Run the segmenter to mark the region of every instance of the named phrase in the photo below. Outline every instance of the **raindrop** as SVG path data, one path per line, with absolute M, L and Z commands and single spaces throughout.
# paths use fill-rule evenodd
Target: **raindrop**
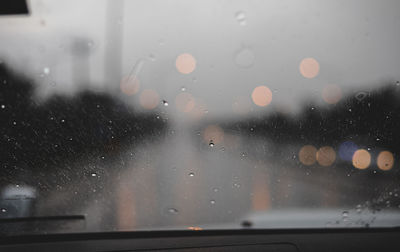
M 63 123 L 66 121 L 63 119 L 60 121 Z
M 214 147 L 214 144 L 212 140 L 210 140 L 209 145 L 210 147 Z
M 239 67 L 248 68 L 252 66 L 254 64 L 255 58 L 254 52 L 249 48 L 247 47 L 243 47 L 238 51 L 236 52 L 235 57 L 235 62 Z
M 177 214 L 178 212 L 178 210 L 174 208 L 168 208 L 168 213 L 173 214 Z
M 236 13 L 235 16 L 236 20 L 238 21 L 241 26 L 245 26 L 247 23 L 246 16 L 244 12 L 242 11 L 240 11 Z
M 359 101 L 361 101 L 367 97 L 367 93 L 365 92 L 358 92 L 355 96 L 355 98 Z
M 253 224 L 251 221 L 245 220 L 241 223 L 242 227 L 248 228 L 252 226 Z
M 190 177 L 194 177 L 194 173 L 192 172 L 190 173 L 189 174 Z
M 149 53 L 149 58 L 151 61 L 155 61 L 156 60 L 156 56 L 152 53 L 150 55 Z
M 362 206 L 360 204 L 356 206 L 356 209 L 357 213 L 361 213 L 362 211 Z
M 94 173 L 91 173 L 92 178 L 93 177 L 96 177 L 97 175 L 97 174 L 93 172 Z
M 349 214 L 349 212 L 347 211 L 343 211 L 342 214 L 343 219 L 347 219 L 347 218 Z
M 162 101 L 164 106 L 168 106 L 169 105 L 167 101 L 165 100 Z
M 216 202 L 215 200 L 210 200 L 210 204 L 214 205 Z
M 186 91 L 186 87 L 181 87 L 181 91 L 184 92 Z
M 238 183 L 234 183 L 233 186 L 237 188 L 240 188 L 241 185 Z
M 7 211 L 7 209 L 3 208 L 1 208 L 1 212 L 4 213 L 8 212 Z
M 5 107 L 5 105 L 1 105 L 1 108 L 4 109 Z
M 396 81 L 396 86 L 400 86 L 400 81 Z
M 46 66 L 43 70 L 43 72 L 45 75 L 49 75 L 50 73 L 50 69 L 47 67 Z

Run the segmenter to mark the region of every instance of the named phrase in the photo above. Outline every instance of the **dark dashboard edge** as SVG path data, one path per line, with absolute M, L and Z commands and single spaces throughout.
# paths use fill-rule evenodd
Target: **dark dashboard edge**
M 47 234 L 21 235 L 11 236 L 4 236 L 0 237 L 0 245 L 9 244 L 56 242 L 74 241 L 95 240 L 118 239 L 135 239 L 158 238 L 185 237 L 223 236 L 235 236 L 258 235 L 275 235 L 308 234 L 316 233 L 321 234 L 335 234 L 358 233 L 391 233 L 400 232 L 400 227 L 393 227 L 391 228 L 345 228 L 297 229 L 262 229 L 214 230 L 201 230 L 197 231 L 187 230 L 148 231 L 135 231 L 113 232 L 71 233 Z

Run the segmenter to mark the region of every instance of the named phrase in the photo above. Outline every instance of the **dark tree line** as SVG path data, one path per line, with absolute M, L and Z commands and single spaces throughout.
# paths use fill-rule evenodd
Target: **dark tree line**
M 295 116 L 276 112 L 268 113 L 263 116 L 255 117 L 241 121 L 232 121 L 222 124 L 225 129 L 238 130 L 246 132 L 250 135 L 254 135 L 267 138 L 273 141 L 280 142 L 323 145 L 323 144 L 335 146 L 346 140 L 352 140 L 362 146 L 367 146 L 373 148 L 385 148 L 396 154 L 400 153 L 400 83 L 396 82 L 370 92 L 352 93 L 348 94 L 344 97 L 335 105 L 323 106 L 318 106 L 311 103 L 307 103 L 299 114 Z
M 8 178 L 22 170 L 37 172 L 45 172 L 49 169 L 66 164 L 74 160 L 85 159 L 85 157 L 100 157 L 106 154 L 115 153 L 127 146 L 132 146 L 145 138 L 156 138 L 166 127 L 165 123 L 153 114 L 139 114 L 133 111 L 131 107 L 108 94 L 85 91 L 78 94 L 73 97 L 66 97 L 58 95 L 53 96 L 40 105 L 33 99 L 34 91 L 34 85 L 27 79 L 12 71 L 3 64 L 0 64 L 0 175 L 2 182 L 7 182 Z

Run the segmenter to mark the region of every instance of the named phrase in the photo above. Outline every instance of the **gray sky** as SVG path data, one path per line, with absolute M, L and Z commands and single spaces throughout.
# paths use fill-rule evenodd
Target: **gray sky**
M 71 93 L 81 88 L 83 82 L 90 83 L 91 88 L 120 93 L 119 86 L 120 79 L 129 74 L 137 61 L 142 59 L 142 66 L 138 74 L 140 89 L 136 95 L 125 98 L 134 104 L 138 103 L 142 91 L 147 88 L 156 91 L 161 99 L 168 101 L 171 115 L 177 115 L 174 102 L 182 87 L 193 96 L 197 105 L 212 115 L 235 115 L 232 106 L 238 99 L 244 104 L 248 103 L 254 112 L 280 107 L 295 111 L 296 107 L 308 98 L 323 103 L 321 92 L 327 84 L 337 85 L 345 95 L 347 89 L 365 91 L 385 81 L 400 80 L 400 2 L 395 0 L 321 1 L 317 0 L 289 1 L 248 0 L 244 1 L 186 0 L 107 1 L 103 0 L 71 1 L 31 0 L 30 4 L 31 16 L 8 16 L 0 18 L 0 56 L 28 76 L 35 78 L 39 84 L 38 94 L 45 96 L 54 92 Z M 258 107 L 252 103 L 251 94 L 254 88 L 261 85 L 267 86 L 272 92 L 272 103 L 265 107 Z M 189 74 L 180 74 L 175 67 L 175 59 L 182 53 L 190 53 L 196 59 L 196 68 Z M 310 57 L 316 59 L 321 67 L 316 78 L 306 78 L 300 74 L 299 65 L 302 59 Z M 76 41 L 89 47 L 81 56 L 73 56 L 71 47 Z

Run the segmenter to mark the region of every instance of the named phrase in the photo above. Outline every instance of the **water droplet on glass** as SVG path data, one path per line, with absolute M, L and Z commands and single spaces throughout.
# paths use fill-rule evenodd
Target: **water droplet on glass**
M 235 16 L 236 20 L 238 21 L 241 26 L 245 26 L 247 23 L 246 16 L 244 12 L 242 11 L 240 11 L 236 13 Z
M 168 106 L 169 105 L 167 101 L 165 100 L 162 101 L 164 106 Z
M 349 214 L 349 212 L 347 211 L 343 211 L 342 214 L 343 219 L 347 219 L 347 218 Z
M 156 60 L 156 56 L 152 53 L 150 55 L 149 53 L 149 58 L 151 61 L 155 61 Z
M 210 147 L 214 147 L 214 144 L 212 140 L 210 140 L 209 145 Z
M 222 147 L 219 149 L 223 152 L 226 150 L 224 149 L 226 148 Z
M 362 211 L 362 206 L 360 204 L 356 206 L 356 209 L 357 213 L 361 213 Z
M 210 204 L 212 204 L 212 205 L 216 203 L 216 201 L 214 200 L 210 200 Z
M 5 107 L 5 105 L 1 105 L 1 108 L 4 109 Z
M 400 86 L 400 81 L 396 81 L 396 85 L 399 86 Z
M 50 73 L 50 69 L 47 67 L 46 66 L 43 70 L 43 72 L 45 75 L 49 75 Z
M 214 192 L 218 192 L 218 188 L 214 188 L 213 190 Z
M 194 177 L 194 173 L 189 173 L 190 178 L 191 177 Z
M 358 92 L 355 96 L 355 98 L 359 101 L 361 101 L 367 97 L 367 93 L 365 92 Z
M 235 55 L 235 62 L 239 67 L 248 68 L 252 66 L 254 64 L 255 58 L 254 52 L 249 48 L 247 47 L 242 47 Z
M 7 209 L 3 208 L 1 208 L 1 212 L 3 213 L 7 212 Z
M 173 214 L 177 214 L 178 212 L 178 210 L 174 208 L 168 208 L 168 213 Z
M 241 185 L 238 183 L 234 183 L 233 186 L 237 188 L 240 188 Z
M 253 224 L 251 221 L 245 220 L 241 223 L 242 227 L 244 227 L 248 228 L 252 226 Z
M 181 87 L 181 91 L 184 92 L 186 91 L 186 87 Z
M 91 173 L 92 178 L 93 177 L 96 177 L 98 175 L 95 173 Z

